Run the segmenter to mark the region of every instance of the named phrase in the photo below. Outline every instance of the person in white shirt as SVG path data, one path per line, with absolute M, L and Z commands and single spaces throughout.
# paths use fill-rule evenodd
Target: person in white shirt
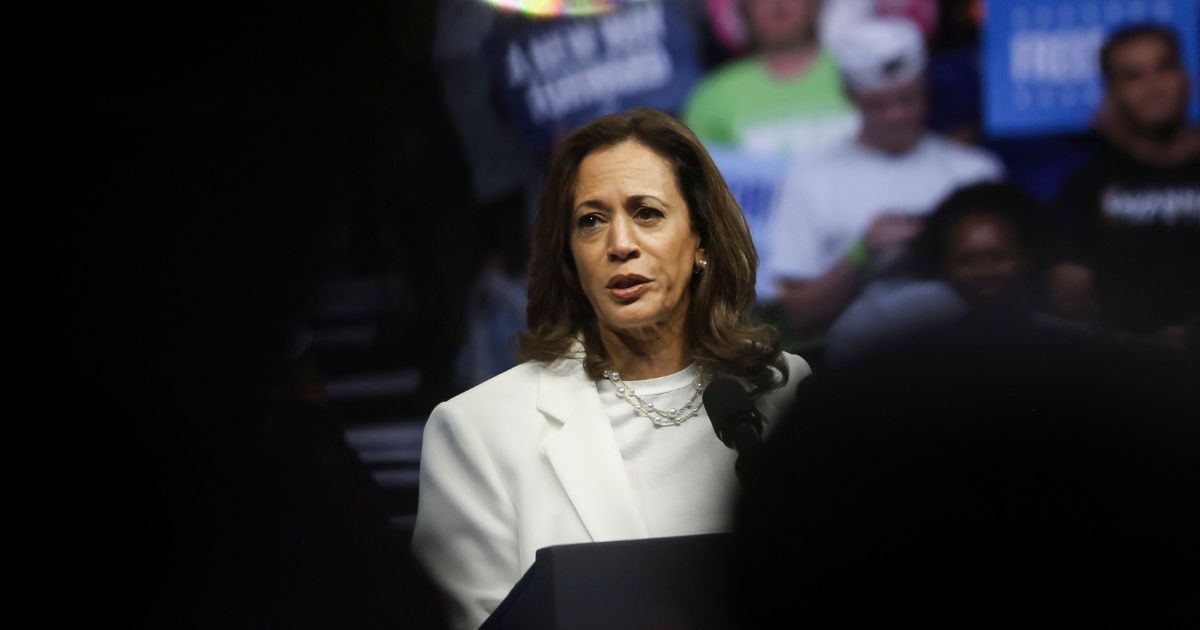
M 781 301 L 790 323 L 802 336 L 820 335 L 856 296 L 868 278 L 894 256 L 888 252 L 915 236 L 920 230 L 920 218 L 960 185 L 1002 178 L 1004 168 L 994 156 L 980 149 L 956 143 L 926 130 L 925 51 L 919 30 L 905 19 L 878 18 L 863 23 L 841 37 L 837 55 L 846 92 L 861 114 L 862 125 L 858 136 L 815 158 L 797 164 L 782 188 L 773 217 L 768 268 L 779 280 Z

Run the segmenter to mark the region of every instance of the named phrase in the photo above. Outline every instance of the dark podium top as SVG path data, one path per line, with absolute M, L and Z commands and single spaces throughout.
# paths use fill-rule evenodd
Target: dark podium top
M 516 630 L 561 629 L 582 630 L 642 629 L 667 630 L 671 629 L 724 630 L 735 626 L 730 608 L 732 586 L 727 575 L 734 542 L 730 533 L 565 545 L 538 549 L 534 563 L 482 627 L 486 630 Z

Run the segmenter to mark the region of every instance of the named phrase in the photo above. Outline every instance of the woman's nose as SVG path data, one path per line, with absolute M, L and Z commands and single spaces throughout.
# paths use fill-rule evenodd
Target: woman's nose
M 632 221 L 620 216 L 612 223 L 608 233 L 607 253 L 610 261 L 619 262 L 637 257 L 639 253 Z

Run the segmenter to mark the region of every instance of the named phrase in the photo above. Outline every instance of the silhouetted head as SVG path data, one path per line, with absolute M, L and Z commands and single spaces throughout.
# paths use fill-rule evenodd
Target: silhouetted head
M 864 363 L 813 375 L 799 384 L 795 406 L 769 436 L 760 461 L 749 470 L 738 520 L 745 627 L 790 627 L 916 622 L 925 627 L 1009 626 L 1035 620 L 1056 624 L 1125 623 L 1162 627 L 1197 620 L 1200 552 L 1200 458 L 1200 410 L 1188 376 L 1156 358 L 1118 355 L 1071 338 L 987 329 L 960 329 L 925 338 Z

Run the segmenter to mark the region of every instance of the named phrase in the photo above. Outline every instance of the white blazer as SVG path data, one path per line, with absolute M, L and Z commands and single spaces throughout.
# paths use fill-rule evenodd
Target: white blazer
M 413 539 L 414 552 L 450 600 L 450 621 L 453 628 L 476 628 L 488 617 L 532 563 L 539 548 L 561 544 L 646 538 L 649 532 L 635 500 L 609 419 L 603 409 L 595 381 L 586 376 L 581 359 L 561 359 L 550 364 L 534 362 L 523 363 L 436 407 L 425 427 L 421 461 L 419 506 Z M 789 382 L 755 400 L 759 410 L 770 421 L 791 403 L 796 383 L 811 372 L 802 358 L 784 353 L 789 367 Z

